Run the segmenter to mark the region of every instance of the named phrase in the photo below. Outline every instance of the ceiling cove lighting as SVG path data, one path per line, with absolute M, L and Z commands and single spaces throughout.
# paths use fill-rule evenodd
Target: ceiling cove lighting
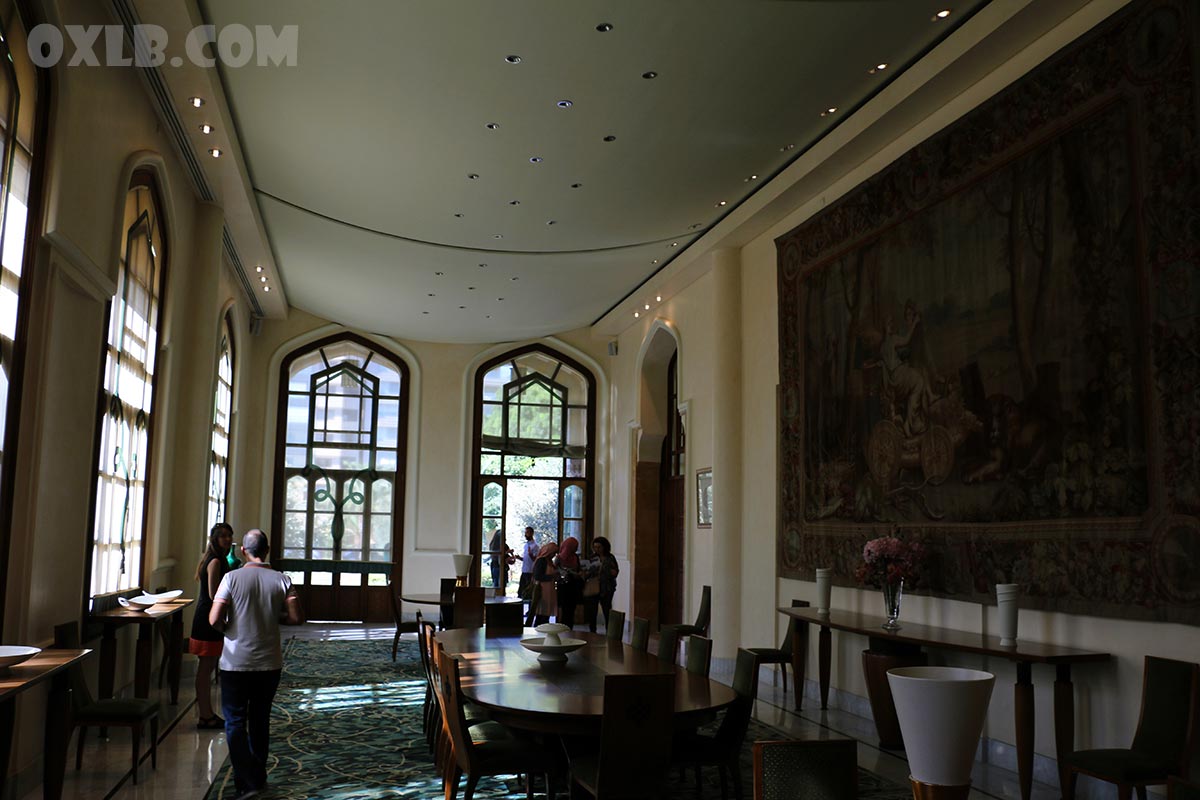
M 195 108 L 199 108 L 203 106 L 206 101 L 202 98 L 198 96 L 193 96 L 188 99 L 189 104 Z
M 215 129 L 212 125 L 206 123 L 200 125 L 199 128 L 202 133 L 206 135 L 213 133 Z

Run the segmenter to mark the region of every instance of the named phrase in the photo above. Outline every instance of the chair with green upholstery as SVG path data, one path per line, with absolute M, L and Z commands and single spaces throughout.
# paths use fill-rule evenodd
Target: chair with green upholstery
M 649 620 L 635 616 L 632 622 L 630 646 L 635 649 L 644 652 L 648 652 L 649 634 Z
M 794 618 L 789 617 L 786 631 L 782 642 L 778 648 L 763 647 L 759 648 L 749 648 L 758 656 L 760 665 L 767 664 L 780 664 L 783 692 L 787 694 L 787 665 L 792 661 L 793 641 L 797 635 L 801 636 L 802 653 L 807 650 L 807 623 L 802 623 Z M 808 601 L 793 599 L 790 607 L 806 607 L 810 605 Z M 803 687 L 796 687 L 797 692 L 803 691 Z M 799 628 L 803 624 L 803 629 Z
M 659 638 L 658 659 L 662 661 L 673 664 L 677 662 L 678 648 L 680 639 L 679 626 L 668 625 L 663 627 L 660 631 Z
M 625 622 L 625 613 L 614 609 L 610 609 L 606 624 L 606 638 L 610 640 L 623 641 Z
M 1064 758 L 1064 771 L 1067 776 L 1063 794 L 1066 800 L 1074 800 L 1077 775 L 1083 774 L 1117 785 L 1119 800 L 1128 800 L 1136 788 L 1139 798 L 1146 799 L 1146 786 L 1166 784 L 1171 776 L 1186 780 L 1196 743 L 1197 716 L 1200 704 L 1200 664 L 1145 656 L 1141 713 L 1131 746 L 1127 749 L 1102 749 L 1075 751 Z
M 676 624 L 672 626 L 677 628 L 680 636 L 691 635 L 700 635 L 708 637 L 711 615 L 711 609 L 712 593 L 711 586 L 705 585 L 702 589 L 702 597 L 695 624 Z
M 160 707 L 158 701 L 135 698 L 114 698 L 94 700 L 82 671 L 82 666 L 75 664 L 68 669 L 68 681 L 71 692 L 72 725 L 79 728 L 76 757 L 76 769 L 81 770 L 87 727 L 129 727 L 132 735 L 132 778 L 135 785 L 138 781 L 138 766 L 142 734 L 149 722 L 151 766 L 157 768 L 157 744 Z M 60 649 L 81 649 L 81 643 L 78 622 L 67 622 L 54 627 L 54 647 Z
M 688 672 L 706 677 L 710 675 L 712 646 L 712 639 L 700 636 L 694 635 L 687 638 L 685 668 Z

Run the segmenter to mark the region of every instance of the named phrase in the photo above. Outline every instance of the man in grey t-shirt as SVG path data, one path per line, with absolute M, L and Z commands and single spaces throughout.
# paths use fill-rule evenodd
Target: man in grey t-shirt
M 271 707 L 281 676 L 282 656 L 279 626 L 281 621 L 287 624 L 302 624 L 303 616 L 298 597 L 288 577 L 272 568 L 266 560 L 269 553 L 269 542 L 264 531 L 254 529 L 245 534 L 241 548 L 246 559 L 244 567 L 224 575 L 213 600 L 209 623 L 224 631 L 224 648 L 220 659 L 222 704 L 228 748 L 239 800 L 257 795 L 265 787 Z

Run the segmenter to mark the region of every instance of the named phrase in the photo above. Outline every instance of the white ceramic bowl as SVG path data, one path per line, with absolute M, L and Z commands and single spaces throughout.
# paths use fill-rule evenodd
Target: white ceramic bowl
M 8 645 L 9 646 L 0 646 L 0 672 L 6 671 L 10 667 L 21 663 L 41 652 L 40 648 L 33 647 Z
M 131 606 L 144 610 L 160 602 L 159 598 L 153 595 L 148 595 L 144 595 L 127 598 Z
M 588 644 L 585 640 L 570 638 L 562 638 L 556 643 L 546 643 L 546 637 L 532 637 L 520 640 L 521 645 L 532 652 L 538 653 L 538 662 L 543 665 L 562 665 L 567 661 L 567 654 Z
M 144 597 L 153 597 L 159 602 L 165 602 L 180 597 L 183 593 L 183 589 L 178 589 L 160 593 L 144 593 Z

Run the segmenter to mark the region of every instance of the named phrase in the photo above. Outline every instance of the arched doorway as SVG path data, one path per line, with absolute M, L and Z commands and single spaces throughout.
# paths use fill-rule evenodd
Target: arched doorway
M 685 431 L 679 409 L 678 386 L 678 343 L 671 330 L 656 323 L 643 349 L 640 367 L 639 433 L 635 471 L 634 506 L 632 610 L 635 615 L 648 618 L 654 626 L 681 621 L 685 554 Z

